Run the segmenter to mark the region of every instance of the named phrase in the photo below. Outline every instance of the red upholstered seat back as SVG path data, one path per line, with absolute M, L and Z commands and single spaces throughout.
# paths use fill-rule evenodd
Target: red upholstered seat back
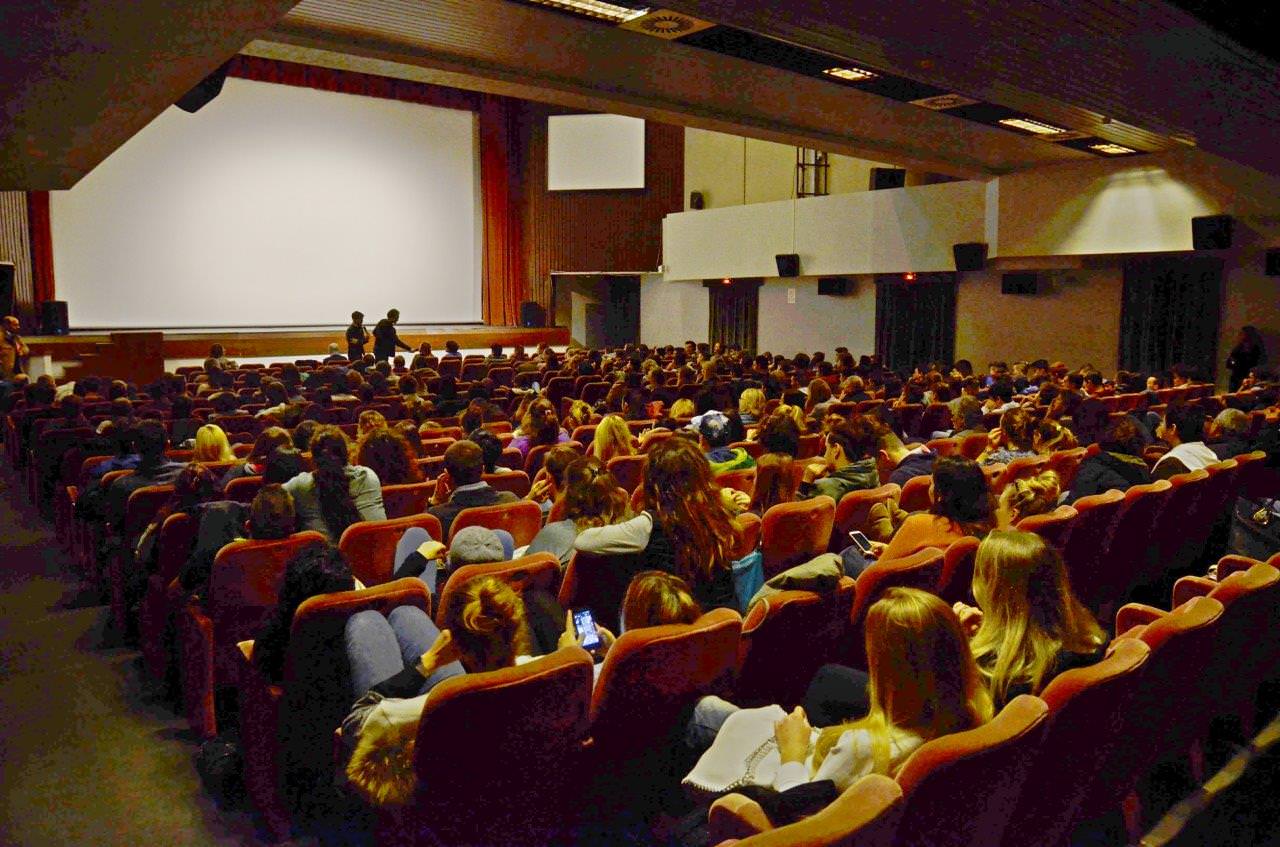
M 443 616 L 453 596 L 470 580 L 483 576 L 494 576 L 521 592 L 529 588 L 538 588 L 554 594 L 558 591 L 560 576 L 559 560 L 551 553 L 536 553 L 506 562 L 466 565 L 451 573 L 440 592 L 436 615 L 437 623 L 444 629 Z
M 644 469 L 647 462 L 647 455 L 642 454 L 629 456 L 617 456 L 609 460 L 607 464 L 607 469 L 617 481 L 619 486 L 627 491 L 628 495 L 639 487 L 643 478 Z
M 1041 699 L 1023 694 L 1009 703 L 991 722 L 974 729 L 937 738 L 921 746 L 905 761 L 896 778 L 905 796 L 904 818 L 895 843 L 904 847 L 988 847 L 999 842 L 1020 795 L 1027 773 L 1044 737 L 1048 721 L 1048 707 Z
M 820 496 L 808 500 L 774 505 L 762 517 L 762 538 L 764 575 L 768 578 L 790 567 L 802 563 L 827 550 L 835 520 L 835 503 L 830 497 Z
M 567 609 L 590 609 L 598 623 L 613 632 L 618 633 L 622 601 L 633 576 L 645 568 L 645 559 L 641 554 L 608 556 L 576 551 L 565 569 L 558 596 L 560 605 Z
M 263 541 L 242 539 L 227 544 L 217 554 L 210 576 L 209 589 L 202 609 L 214 624 L 214 651 L 229 647 L 233 649 L 237 641 L 253 638 L 265 615 L 275 606 L 287 561 L 307 545 L 325 543 L 325 537 L 318 532 L 304 531 L 280 540 Z
M 949 603 L 962 602 L 972 604 L 974 600 L 972 593 L 972 584 L 975 568 L 977 550 L 980 545 L 980 539 L 972 536 L 967 536 L 952 543 L 944 552 L 943 574 L 940 580 L 939 594 Z
M 932 476 L 926 474 L 910 478 L 903 486 L 899 504 L 902 509 L 908 512 L 927 511 L 932 505 L 931 491 Z
M 247 504 L 251 503 L 258 492 L 263 486 L 263 476 L 244 476 L 232 480 L 227 484 L 224 494 L 226 499 Z
M 353 575 L 368 587 L 392 581 L 396 545 L 406 530 L 412 527 L 422 527 L 437 541 L 441 541 L 443 533 L 440 521 L 433 515 L 422 513 L 379 521 L 363 521 L 352 524 L 343 532 L 338 545 L 350 564 Z
M 849 492 L 842 497 L 837 505 L 829 546 L 830 552 L 838 552 L 852 543 L 849 537 L 849 531 L 859 531 L 867 533 L 870 509 L 876 504 L 891 501 L 898 501 L 902 494 L 902 490 L 898 485 L 891 483 L 872 489 Z
M 1114 489 L 1103 493 L 1079 498 L 1072 506 L 1078 513 L 1073 526 L 1065 541 L 1063 556 L 1069 579 L 1076 594 L 1091 609 L 1097 610 L 1106 598 L 1105 593 L 1109 584 L 1101 567 L 1102 556 L 1106 551 L 1114 526 L 1125 502 L 1125 493 Z
M 1018 530 L 1038 534 L 1049 544 L 1061 551 L 1078 515 L 1077 511 L 1072 506 L 1062 505 L 1048 513 L 1026 517 L 1015 524 Z
M 893 780 L 877 774 L 869 774 L 854 783 L 826 808 L 793 824 L 755 834 L 736 842 L 736 847 L 891 847 L 902 818 L 904 804 L 901 790 Z M 711 817 L 714 838 L 717 809 L 713 806 Z
M 460 530 L 468 526 L 480 526 L 495 530 L 504 529 L 512 535 L 516 547 L 525 546 L 531 542 L 542 526 L 542 513 L 539 505 L 530 501 L 518 501 L 487 506 L 467 508 L 458 513 L 452 522 L 449 537 L 450 544 Z
M 381 486 L 385 514 L 389 519 L 420 514 L 426 510 L 435 486 L 434 480 L 428 482 Z

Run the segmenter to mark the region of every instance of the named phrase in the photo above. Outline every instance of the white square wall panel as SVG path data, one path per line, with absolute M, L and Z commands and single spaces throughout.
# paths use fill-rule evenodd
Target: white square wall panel
M 548 191 L 566 190 L 639 189 L 645 188 L 645 123 L 643 119 L 608 114 L 552 115 L 548 119 Z

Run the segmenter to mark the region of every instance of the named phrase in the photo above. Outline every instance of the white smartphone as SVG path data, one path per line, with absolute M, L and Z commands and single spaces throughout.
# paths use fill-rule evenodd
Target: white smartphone
M 849 532 L 849 536 L 854 543 L 864 555 L 870 553 L 872 549 L 871 543 L 864 533 L 855 530 Z
M 598 633 L 592 612 L 588 609 L 580 609 L 573 612 L 573 617 L 575 633 L 582 641 L 583 648 L 593 652 L 602 644 Z

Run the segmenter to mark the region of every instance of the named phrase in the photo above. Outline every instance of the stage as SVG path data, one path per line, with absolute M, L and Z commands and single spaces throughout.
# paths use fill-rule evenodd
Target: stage
M 30 371 L 33 375 L 48 373 L 60 378 L 68 365 L 79 362 L 81 357 L 101 357 L 123 335 L 158 335 L 165 369 L 203 362 L 213 343 L 222 343 L 226 356 L 239 361 L 262 362 L 284 359 L 324 358 L 330 343 L 337 343 L 346 354 L 344 326 L 276 328 L 264 327 L 76 331 L 64 336 L 28 336 L 23 338 L 31 350 Z M 397 326 L 399 337 L 415 350 L 423 342 L 430 343 L 437 354 L 442 353 L 446 341 L 455 340 L 464 351 L 487 351 L 492 344 L 499 343 L 509 350 L 512 345 L 521 344 L 531 351 L 537 344 L 545 342 L 560 348 L 569 343 L 569 329 L 565 327 L 531 328 L 471 324 L 461 325 L 417 325 Z

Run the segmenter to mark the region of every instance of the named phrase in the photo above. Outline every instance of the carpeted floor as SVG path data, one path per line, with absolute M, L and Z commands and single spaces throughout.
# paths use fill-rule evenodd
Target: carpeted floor
M 144 685 L 137 651 L 104 645 L 107 608 L 82 595 L 71 567 L 66 563 L 48 525 L 26 506 L 23 492 L 13 492 L 14 476 L 0 471 L 0 686 L 0 844 L 17 846 L 78 845 L 240 845 L 264 843 L 250 814 L 219 810 L 202 789 L 192 762 L 196 746 L 184 723 Z

